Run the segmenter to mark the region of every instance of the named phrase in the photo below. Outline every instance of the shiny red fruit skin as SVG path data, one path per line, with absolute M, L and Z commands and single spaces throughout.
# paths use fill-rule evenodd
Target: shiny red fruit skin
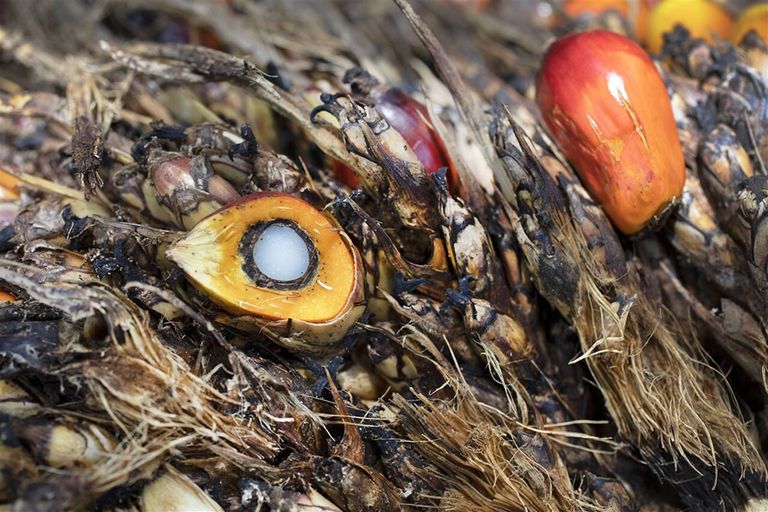
M 357 189 L 361 183 L 360 179 L 350 167 L 338 161 L 333 161 L 331 165 L 332 173 L 335 179 L 352 189 Z
M 425 106 L 397 88 L 390 88 L 376 98 L 376 108 L 387 121 L 405 140 L 414 152 L 424 167 L 426 172 L 430 174 L 437 172 L 440 168 L 449 165 L 439 141 L 439 137 L 428 123 L 429 115 Z
M 547 51 L 537 79 L 537 101 L 542 115 L 557 142 L 594 198 L 599 202 L 616 227 L 626 234 L 634 234 L 642 230 L 653 217 L 682 192 L 685 179 L 685 165 L 668 94 L 659 73 L 644 50 L 627 38 L 611 32 L 598 30 L 566 36 L 555 42 Z
M 456 182 L 454 171 L 446 156 L 441 139 L 429 123 L 429 115 L 425 106 L 402 91 L 396 88 L 391 88 L 375 96 L 375 108 L 380 113 L 393 129 L 400 134 L 414 152 L 428 174 L 433 174 L 443 167 L 449 167 L 448 179 L 452 187 Z M 353 171 L 343 164 L 339 163 L 333 166 L 334 177 L 353 188 L 359 187 L 360 181 Z

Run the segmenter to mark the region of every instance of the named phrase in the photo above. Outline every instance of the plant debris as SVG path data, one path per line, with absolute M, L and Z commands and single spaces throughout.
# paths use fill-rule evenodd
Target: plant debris
M 561 2 L 283 0 L 6 1 L 0 8 L 0 509 L 13 511 L 101 510 L 364 511 L 414 510 L 583 511 L 768 510 L 765 442 L 768 435 L 768 73 L 768 46 L 755 31 L 735 42 L 697 40 L 681 25 L 664 35 L 663 51 L 651 57 L 667 88 L 685 166 L 684 192 L 631 237 L 616 229 L 551 136 L 534 101 L 537 70 L 550 43 L 564 34 L 601 27 L 631 36 L 638 29 L 627 11 L 573 15 Z

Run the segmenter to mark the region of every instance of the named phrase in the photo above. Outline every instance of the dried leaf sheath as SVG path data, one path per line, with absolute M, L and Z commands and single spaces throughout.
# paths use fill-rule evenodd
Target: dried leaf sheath
M 272 456 L 279 446 L 269 432 L 247 426 L 238 417 L 223 413 L 217 406 L 221 403 L 236 404 L 232 399 L 219 393 L 203 379 L 192 373 L 183 361 L 152 332 L 144 315 L 123 297 L 103 286 L 95 285 L 87 288 L 73 284 L 39 284 L 41 275 L 32 272 L 26 277 L 18 265 L 5 261 L 0 269 L 0 275 L 4 281 L 15 284 L 43 303 L 59 309 L 75 321 L 97 315 L 106 319 L 111 339 L 100 358 L 50 369 L 56 376 L 87 388 L 92 397 L 93 413 L 110 417 L 119 424 L 130 441 L 122 445 L 114 452 L 105 454 L 102 462 L 77 475 L 80 485 L 92 489 L 91 493 L 62 496 L 72 507 L 87 505 L 87 501 L 115 486 L 129 484 L 148 475 L 161 463 L 171 450 L 194 450 L 206 447 L 228 464 L 251 468 L 264 467 L 265 458 Z
M 570 318 L 579 333 L 584 353 L 579 359 L 585 361 L 598 382 L 621 435 L 632 444 L 661 476 L 674 480 L 678 475 L 700 474 L 699 480 L 692 481 L 681 490 L 690 503 L 705 503 L 713 487 L 722 486 L 741 500 L 759 491 L 765 485 L 766 471 L 720 377 L 714 369 L 695 363 L 701 356 L 701 347 L 672 319 L 664 308 L 652 307 L 643 292 L 638 277 L 631 272 L 625 276 L 610 275 L 606 268 L 593 261 L 585 239 L 567 217 L 567 211 L 543 199 L 554 190 L 545 173 L 533 171 L 539 166 L 521 129 L 506 131 L 507 139 L 498 138 L 497 148 L 511 176 L 519 178 L 517 206 L 521 214 L 518 236 L 520 243 L 529 250 L 526 254 L 541 293 Z M 546 239 L 556 248 L 554 254 L 558 261 L 555 272 L 575 276 L 570 283 L 575 287 L 566 291 L 557 280 L 543 281 L 542 264 L 552 256 L 538 241 Z M 519 153 L 513 138 L 522 146 L 525 156 Z M 738 476 L 748 474 L 743 482 Z
M 662 476 L 675 480 L 675 470 L 681 474 L 705 472 L 704 478 L 681 491 L 691 503 L 706 503 L 713 485 L 723 485 L 733 496 L 759 494 L 766 481 L 766 469 L 733 406 L 721 380 L 714 370 L 698 366 L 693 362 L 701 353 L 700 347 L 678 330 L 665 311 L 650 307 L 635 276 L 614 276 L 592 261 L 587 242 L 570 222 L 564 200 L 543 171 L 521 130 L 515 126 L 515 135 L 500 128 L 496 148 L 506 167 L 505 172 L 496 171 L 497 180 L 509 204 L 508 213 L 516 223 L 515 230 L 540 293 L 573 322 L 579 333 L 586 360 L 598 382 L 621 434 L 633 444 Z M 463 115 L 478 122 L 477 110 L 464 101 L 465 88 L 434 37 L 404 1 L 398 1 L 441 69 L 441 73 L 461 107 Z M 725 463 L 727 478 L 723 480 L 719 465 Z M 743 483 L 738 477 L 744 472 L 752 475 Z M 750 489 L 750 481 L 756 482 L 756 489 Z M 734 436 L 733 425 L 739 425 Z M 524 156 L 516 148 L 523 147 Z

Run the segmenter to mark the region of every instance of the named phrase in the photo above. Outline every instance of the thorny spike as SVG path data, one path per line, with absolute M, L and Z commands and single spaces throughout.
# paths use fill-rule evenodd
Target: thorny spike
M 329 385 L 328 378 L 329 374 L 333 380 L 337 381 L 339 369 L 344 362 L 343 357 L 337 355 L 330 359 L 327 363 L 323 364 L 310 357 L 304 357 L 303 362 L 316 378 L 315 382 L 311 385 L 312 396 L 320 399 L 325 389 Z
M 240 133 L 244 141 L 240 143 L 234 144 L 230 147 L 227 154 L 230 160 L 234 161 L 234 157 L 237 156 L 247 159 L 254 157 L 259 153 L 260 148 L 252 129 L 250 125 L 245 123 L 240 126 Z
M 444 304 L 445 308 L 450 307 L 463 311 L 467 306 L 469 306 L 472 302 L 471 296 L 464 292 L 451 289 L 446 289 L 446 300 Z M 441 306 L 441 310 L 443 309 Z
M 326 92 L 323 92 L 320 97 L 322 104 L 313 108 L 309 116 L 310 120 L 313 124 L 318 122 L 317 117 L 321 112 L 326 112 L 338 118 L 341 112 L 342 112 L 346 109 L 338 102 L 338 98 L 344 97 L 348 96 L 344 93 L 340 93 L 334 94 Z
M 405 293 L 411 293 L 417 290 L 421 286 L 429 282 L 426 278 L 422 277 L 414 279 L 406 279 L 401 272 L 396 272 L 394 277 L 393 292 L 394 296 L 399 296 Z
M 175 143 L 179 143 L 185 140 L 184 128 L 176 126 L 168 126 L 160 124 L 155 126 L 149 131 L 143 134 L 139 140 L 133 145 L 131 151 L 134 161 L 140 163 L 144 163 L 149 153 L 150 148 L 159 140 L 167 140 Z
M 267 63 L 265 76 L 273 83 L 280 88 L 286 91 L 291 91 L 291 83 L 289 79 L 282 73 L 280 71 L 277 64 L 272 61 L 270 61 Z

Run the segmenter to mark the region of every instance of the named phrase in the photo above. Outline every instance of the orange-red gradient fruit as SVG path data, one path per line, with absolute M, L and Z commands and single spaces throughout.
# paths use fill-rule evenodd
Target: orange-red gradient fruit
M 661 210 L 682 192 L 685 176 L 685 166 L 669 98 L 663 82 L 653 63 L 643 49 L 627 38 L 611 32 L 599 30 L 567 36 L 555 42 L 545 55 L 537 83 L 537 101 L 544 120 L 586 186 L 618 229 L 627 234 L 637 233 Z

